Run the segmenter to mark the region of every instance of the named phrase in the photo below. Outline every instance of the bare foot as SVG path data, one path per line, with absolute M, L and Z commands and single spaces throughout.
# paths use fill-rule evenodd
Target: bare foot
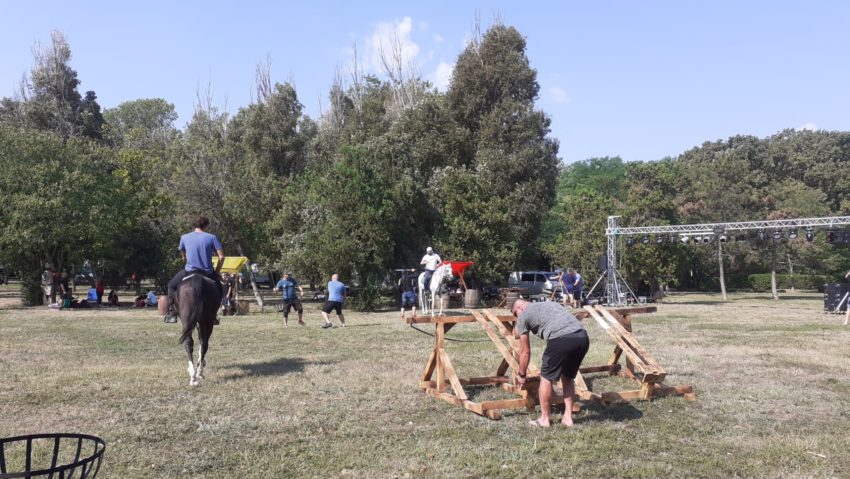
M 536 420 L 529 421 L 529 425 L 533 427 L 547 428 L 550 427 L 550 423 L 548 420 L 544 421 L 540 419 L 536 419 Z
M 572 427 L 574 424 L 573 419 L 571 414 L 567 414 L 569 415 L 565 415 L 562 419 L 561 424 L 567 427 Z

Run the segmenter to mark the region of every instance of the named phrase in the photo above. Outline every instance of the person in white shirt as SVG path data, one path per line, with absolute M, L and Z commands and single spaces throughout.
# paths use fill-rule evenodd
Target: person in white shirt
M 419 264 L 424 265 L 424 271 L 425 275 L 423 283 L 425 290 L 430 289 L 430 281 L 433 274 L 442 261 L 439 255 L 433 252 L 433 250 L 430 246 L 426 248 L 426 253 Z

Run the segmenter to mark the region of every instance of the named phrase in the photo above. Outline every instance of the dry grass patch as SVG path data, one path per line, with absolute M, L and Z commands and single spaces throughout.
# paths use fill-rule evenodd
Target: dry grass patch
M 822 314 L 818 295 L 800 295 L 777 303 L 750 293 L 722 303 L 706 295 L 679 295 L 659 307 L 659 314 L 635 317 L 634 330 L 639 339 L 669 372 L 667 384 L 693 384 L 699 397 L 694 403 L 672 398 L 604 407 L 589 405 L 578 415 L 575 429 L 530 430 L 525 423 L 534 416 L 515 410 L 496 423 L 424 395 L 416 388 L 433 340 L 399 322 L 398 312 L 373 314 L 345 313 L 351 326 L 323 331 L 319 314 L 310 306 L 304 314 L 309 326 L 283 329 L 280 315 L 271 313 L 224 319 L 213 334 L 206 379 L 199 388 L 188 388 L 184 352 L 177 342 L 177 326 L 160 323 L 151 310 L 54 311 L 45 309 L 0 309 L 0 436 L 52 431 L 85 432 L 101 436 L 108 442 L 102 477 L 513 477 L 535 474 L 545 477 L 847 477 L 850 472 L 846 426 L 850 417 L 850 328 L 840 326 L 841 318 Z M 469 376 L 492 374 L 500 360 L 491 343 L 448 343 L 458 373 Z M 589 324 L 592 344 L 587 363 L 605 363 L 614 346 L 594 324 Z M 474 325 L 459 325 L 448 336 L 466 340 L 486 339 Z M 628 385 L 598 374 L 593 379 L 596 389 L 617 389 Z M 500 394 L 491 388 L 471 391 L 482 398 Z M 534 341 L 533 354 L 539 359 L 542 343 Z

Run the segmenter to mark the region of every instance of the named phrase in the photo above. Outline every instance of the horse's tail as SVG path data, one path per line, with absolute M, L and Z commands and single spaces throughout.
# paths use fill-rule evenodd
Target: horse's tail
M 203 306 L 204 302 L 204 279 L 201 275 L 196 274 L 179 287 L 187 285 L 191 288 L 191 304 L 185 304 L 181 303 L 180 312 L 181 316 L 186 315 L 183 322 L 183 327 L 179 342 L 181 345 L 187 338 L 191 336 L 192 332 L 202 317 L 204 310 Z M 180 294 L 180 290 L 178 290 L 178 295 Z

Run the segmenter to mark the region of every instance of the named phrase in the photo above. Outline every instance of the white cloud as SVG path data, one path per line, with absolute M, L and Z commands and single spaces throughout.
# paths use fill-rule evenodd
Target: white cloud
M 567 91 L 557 85 L 552 87 L 548 88 L 547 92 L 549 97 L 556 103 L 569 103 L 569 97 Z
M 411 38 L 411 34 L 413 27 L 412 18 L 407 16 L 400 20 L 395 20 L 391 22 L 382 22 L 378 24 L 368 41 L 368 46 L 369 50 L 367 53 L 372 68 L 377 71 L 380 71 L 382 67 L 381 58 L 381 51 L 390 59 L 397 44 L 401 59 L 405 63 L 411 62 L 419 53 L 419 47 Z
M 819 129 L 819 128 L 816 124 L 809 122 L 806 123 L 796 128 L 797 131 L 801 131 L 805 130 L 814 131 Z
M 445 91 L 448 87 L 450 83 L 453 70 L 453 65 L 445 62 L 440 62 L 436 69 L 432 74 L 434 86 L 440 90 Z

